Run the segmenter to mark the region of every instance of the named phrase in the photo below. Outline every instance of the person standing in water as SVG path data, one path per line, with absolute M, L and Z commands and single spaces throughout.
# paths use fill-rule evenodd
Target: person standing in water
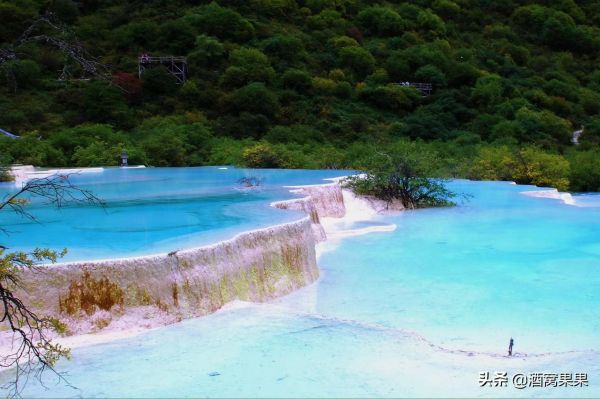
M 514 341 L 512 337 L 510 339 L 508 351 L 508 356 L 512 356 L 513 349 L 514 343 Z

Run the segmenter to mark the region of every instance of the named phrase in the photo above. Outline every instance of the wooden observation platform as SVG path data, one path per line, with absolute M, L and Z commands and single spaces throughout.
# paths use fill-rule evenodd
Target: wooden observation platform
M 433 90 L 433 85 L 430 83 L 408 82 L 401 82 L 400 85 L 406 87 L 410 87 L 415 89 L 419 91 L 423 97 L 425 97 L 430 96 Z
M 183 84 L 187 78 L 187 62 L 186 57 L 168 56 L 157 56 L 141 55 L 138 59 L 138 74 L 140 79 L 147 69 L 163 65 L 176 79 L 178 84 Z

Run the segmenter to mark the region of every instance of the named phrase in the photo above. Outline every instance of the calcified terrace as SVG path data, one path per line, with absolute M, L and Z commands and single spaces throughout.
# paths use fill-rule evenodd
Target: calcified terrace
M 28 272 L 22 277 L 26 288 L 19 294 L 39 312 L 56 318 L 66 324 L 69 334 L 78 334 L 164 325 L 213 312 L 232 300 L 263 302 L 285 295 L 316 280 L 320 274 L 316 263 L 315 243 L 328 239 L 321 221 L 344 220 L 346 209 L 340 185 L 335 183 L 292 188 L 302 198 L 273 202 L 271 206 L 283 209 L 299 210 L 307 215 L 299 220 L 241 233 L 232 238 L 215 244 L 155 255 L 95 261 L 83 261 L 46 265 L 43 272 Z M 365 201 L 362 208 L 357 211 L 365 216 L 371 207 Z M 336 228 L 331 228 L 332 234 L 336 235 Z

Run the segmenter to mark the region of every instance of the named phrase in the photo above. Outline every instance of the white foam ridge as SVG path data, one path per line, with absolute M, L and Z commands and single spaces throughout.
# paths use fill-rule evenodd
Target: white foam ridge
M 46 178 L 58 175 L 84 174 L 95 173 L 102 173 L 106 169 L 103 167 L 92 167 L 70 168 L 65 168 L 43 169 L 37 168 L 31 165 L 17 165 L 10 168 L 10 174 L 13 176 L 15 185 L 21 185 L 28 182 L 29 180 L 41 178 Z M 129 166 L 118 167 L 124 169 L 136 169 L 145 168 L 145 165 L 133 165 Z
M 521 192 L 521 194 L 533 197 L 542 198 L 554 199 L 562 201 L 565 205 L 579 206 L 573 196 L 569 193 L 564 193 L 552 188 L 553 189 L 546 189 L 526 191 Z
M 371 222 L 377 215 L 376 210 L 365 200 L 357 196 L 350 190 L 343 189 L 342 192 L 344 204 L 347 212 L 343 218 L 322 218 L 321 223 L 324 228 L 328 238 L 340 238 L 356 236 L 377 232 L 389 232 L 393 231 L 398 227 L 394 224 L 385 224 L 368 226 L 364 227 L 352 228 L 357 222 Z
M 86 173 L 102 173 L 105 169 L 101 167 L 86 168 L 68 168 L 46 169 L 38 169 L 30 165 L 24 165 L 20 166 L 12 166 L 9 173 L 14 177 L 14 183 L 18 185 L 26 183 L 30 180 L 38 178 L 46 178 L 57 175 L 81 174 Z

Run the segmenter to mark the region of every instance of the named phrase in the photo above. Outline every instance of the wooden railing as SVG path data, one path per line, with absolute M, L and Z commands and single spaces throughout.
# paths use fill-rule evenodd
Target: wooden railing
M 173 76 L 177 79 L 177 83 L 181 84 L 185 83 L 187 76 L 187 61 L 186 57 L 180 56 L 156 56 L 142 55 L 138 57 L 139 64 L 138 65 L 138 76 L 141 78 L 145 70 L 157 66 L 162 65 L 166 67 Z
M 139 62 L 142 63 L 173 63 L 171 62 L 185 63 L 187 62 L 186 57 L 180 56 L 143 56 L 143 55 L 139 57 Z

